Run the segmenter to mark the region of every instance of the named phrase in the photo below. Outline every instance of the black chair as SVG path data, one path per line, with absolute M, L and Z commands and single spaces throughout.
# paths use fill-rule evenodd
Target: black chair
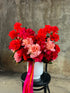
M 39 87 L 36 89 L 32 89 L 35 91 L 39 91 L 43 89 L 44 89 L 44 93 L 47 93 L 48 90 L 48 93 L 50 93 L 49 85 L 48 84 L 50 83 L 51 77 L 47 72 L 47 62 L 46 64 L 45 68 L 45 72 L 43 72 L 43 74 L 41 76 L 41 80 L 39 81 L 35 81 L 37 80 L 33 81 L 33 87 Z M 26 72 L 21 75 L 22 85 L 22 90 L 23 88 L 24 83 L 27 73 L 27 72 Z M 40 87 L 42 88 L 39 88 Z

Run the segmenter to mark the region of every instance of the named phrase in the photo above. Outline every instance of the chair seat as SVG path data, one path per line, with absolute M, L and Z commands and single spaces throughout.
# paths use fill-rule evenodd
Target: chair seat
M 51 79 L 51 77 L 48 73 L 44 72 L 43 73 L 41 76 L 41 77 L 40 81 L 35 81 L 37 80 L 33 81 L 33 87 L 39 87 L 44 86 L 48 86 L 49 83 Z M 26 72 L 22 74 L 21 78 L 23 83 L 24 83 L 27 73 L 28 72 Z

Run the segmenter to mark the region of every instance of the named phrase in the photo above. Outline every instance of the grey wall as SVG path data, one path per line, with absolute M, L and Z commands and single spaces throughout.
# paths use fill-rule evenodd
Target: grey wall
M 18 65 L 19 64 L 15 64 L 15 63 L 12 57 L 11 58 L 11 53 L 9 49 L 8 51 L 8 45 L 11 39 L 8 36 L 9 30 L 10 32 L 13 28 L 13 24 L 17 21 L 21 22 L 23 25 L 24 26 L 30 27 L 36 31 L 37 32 L 39 28 L 44 27 L 45 24 L 56 25 L 58 26 L 60 30 L 59 29 L 60 41 L 58 43 L 61 49 L 61 51 L 58 58 L 52 65 L 48 65 L 48 70 L 50 73 L 67 76 L 70 76 L 70 0 L 0 0 L 0 66 L 1 66 L 3 70 L 7 70 L 12 71 L 21 72 L 25 71 L 26 68 L 25 64 L 22 63 Z

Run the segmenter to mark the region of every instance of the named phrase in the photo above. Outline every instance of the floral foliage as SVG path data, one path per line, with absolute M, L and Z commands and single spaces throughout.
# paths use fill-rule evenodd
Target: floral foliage
M 54 43 L 57 42 L 58 42 L 59 38 L 58 32 L 59 30 L 57 26 L 44 25 L 46 26 L 43 28 L 41 28 L 39 29 L 37 34 L 35 34 L 35 31 L 30 28 L 21 27 L 22 25 L 21 23 L 17 22 L 14 24 L 14 28 L 13 30 L 9 32 L 9 36 L 10 36 L 12 40 L 9 45 L 9 49 L 11 49 L 14 54 L 14 58 L 17 63 L 20 62 L 24 61 L 28 61 L 31 62 L 29 61 L 40 62 L 44 62 L 45 59 L 45 62 L 49 63 L 54 61 L 58 56 L 58 54 L 60 51 L 60 47 L 56 44 Z

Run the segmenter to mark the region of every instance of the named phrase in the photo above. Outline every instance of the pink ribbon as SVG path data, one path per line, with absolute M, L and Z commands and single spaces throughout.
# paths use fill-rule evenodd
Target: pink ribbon
M 34 68 L 34 62 L 32 65 L 32 62 L 29 62 L 28 72 L 26 78 L 24 82 L 23 91 L 22 93 L 33 93 L 33 80 Z

